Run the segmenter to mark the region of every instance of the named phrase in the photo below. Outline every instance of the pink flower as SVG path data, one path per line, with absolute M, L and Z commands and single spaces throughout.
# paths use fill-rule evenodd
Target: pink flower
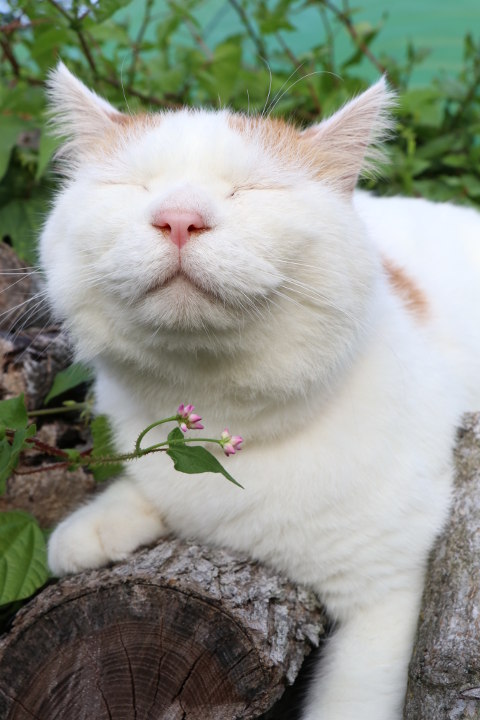
M 226 429 L 221 433 L 220 443 L 223 449 L 224 453 L 228 456 L 236 453 L 236 451 L 242 449 L 241 445 L 243 442 L 243 438 L 240 436 L 233 435 L 235 436 L 230 435 L 228 428 L 224 428 Z
M 189 429 L 204 429 L 204 426 L 199 422 L 202 418 L 198 415 L 194 413 L 194 406 L 190 404 L 186 405 L 186 407 L 183 403 L 178 407 L 177 414 L 177 420 L 179 423 L 180 429 L 185 433 Z

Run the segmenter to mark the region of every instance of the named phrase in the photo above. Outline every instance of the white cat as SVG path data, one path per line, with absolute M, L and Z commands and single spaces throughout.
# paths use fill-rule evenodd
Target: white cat
M 58 132 L 68 137 L 62 153 L 67 180 L 56 199 L 42 235 L 40 250 L 52 306 L 68 328 L 79 358 L 95 366 L 97 411 L 110 415 L 120 449 L 129 451 L 142 428 L 175 412 L 179 402 L 194 403 L 210 433 L 219 435 L 225 425 L 244 436 L 246 446 L 226 464 L 244 490 L 213 474 L 192 476 L 175 473 L 170 459 L 162 453 L 129 465 L 124 477 L 60 524 L 50 539 L 49 561 L 54 574 L 72 573 L 124 558 L 139 546 L 170 532 L 243 551 L 315 589 L 338 624 L 302 712 L 304 720 L 398 720 L 401 716 L 409 660 L 429 550 L 448 513 L 455 427 L 463 410 L 480 408 L 480 216 L 472 210 L 408 199 L 381 199 L 353 193 L 357 178 L 388 126 L 392 98 L 383 79 L 327 120 L 302 132 L 279 120 L 221 112 L 186 110 L 130 117 L 119 113 L 59 65 L 49 78 L 52 109 Z

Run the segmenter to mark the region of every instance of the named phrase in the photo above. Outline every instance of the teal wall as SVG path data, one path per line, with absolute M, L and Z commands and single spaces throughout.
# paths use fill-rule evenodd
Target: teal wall
M 415 72 L 412 81 L 416 84 L 427 84 L 433 76 L 446 72 L 454 73 L 460 70 L 463 53 L 463 37 L 469 32 L 476 38 L 480 37 L 480 0 L 391 0 L 391 2 L 378 2 L 378 0 L 352 0 L 351 5 L 359 8 L 357 20 L 365 20 L 374 24 L 383 19 L 384 26 L 372 47 L 376 54 L 385 52 L 401 60 L 405 55 L 407 43 L 411 42 L 417 48 L 425 47 L 432 50 Z
M 463 52 L 463 38 L 469 31 L 476 38 L 480 37 L 480 0 L 394 0 L 379 2 L 375 0 L 350 0 L 350 5 L 357 9 L 354 18 L 356 23 L 367 22 L 374 25 L 381 21 L 383 26 L 371 49 L 377 56 L 385 52 L 401 61 L 405 56 L 407 44 L 411 42 L 417 48 L 427 48 L 432 51 L 415 71 L 412 80 L 412 85 L 424 85 L 429 83 L 433 77 L 448 73 L 454 73 L 460 69 Z M 213 46 L 222 39 L 235 33 L 241 25 L 238 17 L 228 0 L 200 0 L 193 13 L 200 23 L 202 34 L 208 45 Z M 313 2 L 309 7 L 299 11 L 292 16 L 296 30 L 292 32 L 282 31 L 285 40 L 297 56 L 306 49 L 324 40 L 323 26 L 318 9 Z M 345 30 L 337 25 L 335 29 L 337 60 L 344 58 L 351 52 L 351 43 Z M 145 0 L 138 0 L 137 9 L 130 18 L 133 33 L 141 18 Z M 365 60 L 361 70 L 363 76 L 373 80 L 379 73 Z M 154 15 L 156 19 L 161 18 L 165 11 L 165 0 L 154 0 Z M 192 42 L 189 32 L 185 27 L 179 34 L 183 41 Z M 273 49 L 277 42 L 269 37 L 268 42 Z M 341 0 L 333 0 L 341 7 Z M 299 0 L 298 9 L 304 4 Z M 273 6 L 279 0 L 271 0 Z

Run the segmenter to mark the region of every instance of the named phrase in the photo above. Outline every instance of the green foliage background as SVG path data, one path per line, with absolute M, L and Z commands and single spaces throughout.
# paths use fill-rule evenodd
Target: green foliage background
M 173 109 L 183 105 L 229 106 L 244 112 L 262 112 L 285 116 L 303 127 L 331 113 L 384 72 L 399 95 L 396 136 L 391 140 L 391 160 L 380 179 L 366 181 L 366 185 L 380 194 L 403 194 L 480 205 L 480 39 L 468 34 L 464 40 L 464 60 L 458 75 L 437 77 L 427 86 L 412 86 L 412 75 L 425 58 L 425 51 L 407 44 L 401 61 L 376 51 L 376 41 L 383 28 L 366 23 L 345 0 L 99 0 L 0 0 L 0 41 L 0 240 L 9 241 L 26 263 L 35 264 L 35 240 L 57 183 L 53 158 L 56 142 L 49 136 L 45 113 L 44 80 L 60 57 L 76 75 L 119 108 L 127 111 Z M 48 577 L 44 535 L 33 517 L 19 511 L 1 514 L 0 532 L 0 632 L 22 600 L 41 587 Z M 25 447 L 36 441 L 31 416 L 54 411 L 43 409 L 27 414 L 22 396 L 0 402 L 0 494 Z M 63 465 L 98 460 L 93 472 L 99 482 L 120 468 L 106 462 L 113 449 L 105 417 L 98 417 L 91 423 L 92 451 L 59 450 Z M 220 472 L 233 479 L 204 448 L 186 445 L 178 428 L 169 435 L 169 453 L 180 472 Z M 89 378 L 85 369 L 73 366 L 58 375 L 46 402 Z M 299 36 L 299 17 L 308 29 L 308 40 Z M 342 52 L 337 52 L 338 40 L 343 38 Z M 215 14 L 204 12 L 215 4 Z M 78 409 L 72 400 L 67 410 Z
M 401 93 L 397 112 L 398 132 L 391 149 L 392 160 L 380 180 L 368 184 L 380 193 L 414 195 L 479 205 L 480 199 L 480 40 L 470 35 L 464 39 L 464 64 L 458 76 L 437 78 L 427 87 L 410 87 L 412 72 L 424 58 L 425 51 L 406 45 L 403 61 L 375 53 L 375 39 L 382 28 L 358 21 L 358 12 L 335 0 L 223 0 L 236 19 L 214 45 L 202 22 L 202 10 L 208 0 L 25 0 L 11 0 L 0 22 L 0 237 L 8 239 L 25 260 L 35 262 L 34 241 L 56 182 L 51 161 L 55 146 L 46 129 L 43 84 L 47 73 L 59 57 L 89 85 L 120 108 L 154 110 L 182 105 L 227 105 L 242 111 L 267 110 L 305 125 L 332 111 L 367 85 L 365 65 L 372 67 L 376 75 L 387 72 L 390 82 Z M 313 8 L 321 40 L 296 53 L 290 48 L 299 44 L 294 19 Z M 339 62 L 335 47 L 340 27 L 350 40 L 349 52 Z

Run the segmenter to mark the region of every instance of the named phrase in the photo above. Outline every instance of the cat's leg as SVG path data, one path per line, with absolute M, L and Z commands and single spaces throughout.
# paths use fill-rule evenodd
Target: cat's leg
M 140 545 L 151 542 L 167 532 L 159 513 L 143 495 L 137 485 L 132 481 L 121 477 L 92 501 L 72 514 L 59 524 L 51 536 L 48 549 L 48 561 L 51 571 L 58 576 L 91 568 L 97 568 L 109 562 L 124 559 Z
M 418 578 L 412 578 L 414 588 L 390 593 L 382 602 L 358 611 L 337 627 L 329 641 L 311 682 L 301 720 L 401 720 L 407 680 L 407 673 L 418 616 L 422 587 Z

